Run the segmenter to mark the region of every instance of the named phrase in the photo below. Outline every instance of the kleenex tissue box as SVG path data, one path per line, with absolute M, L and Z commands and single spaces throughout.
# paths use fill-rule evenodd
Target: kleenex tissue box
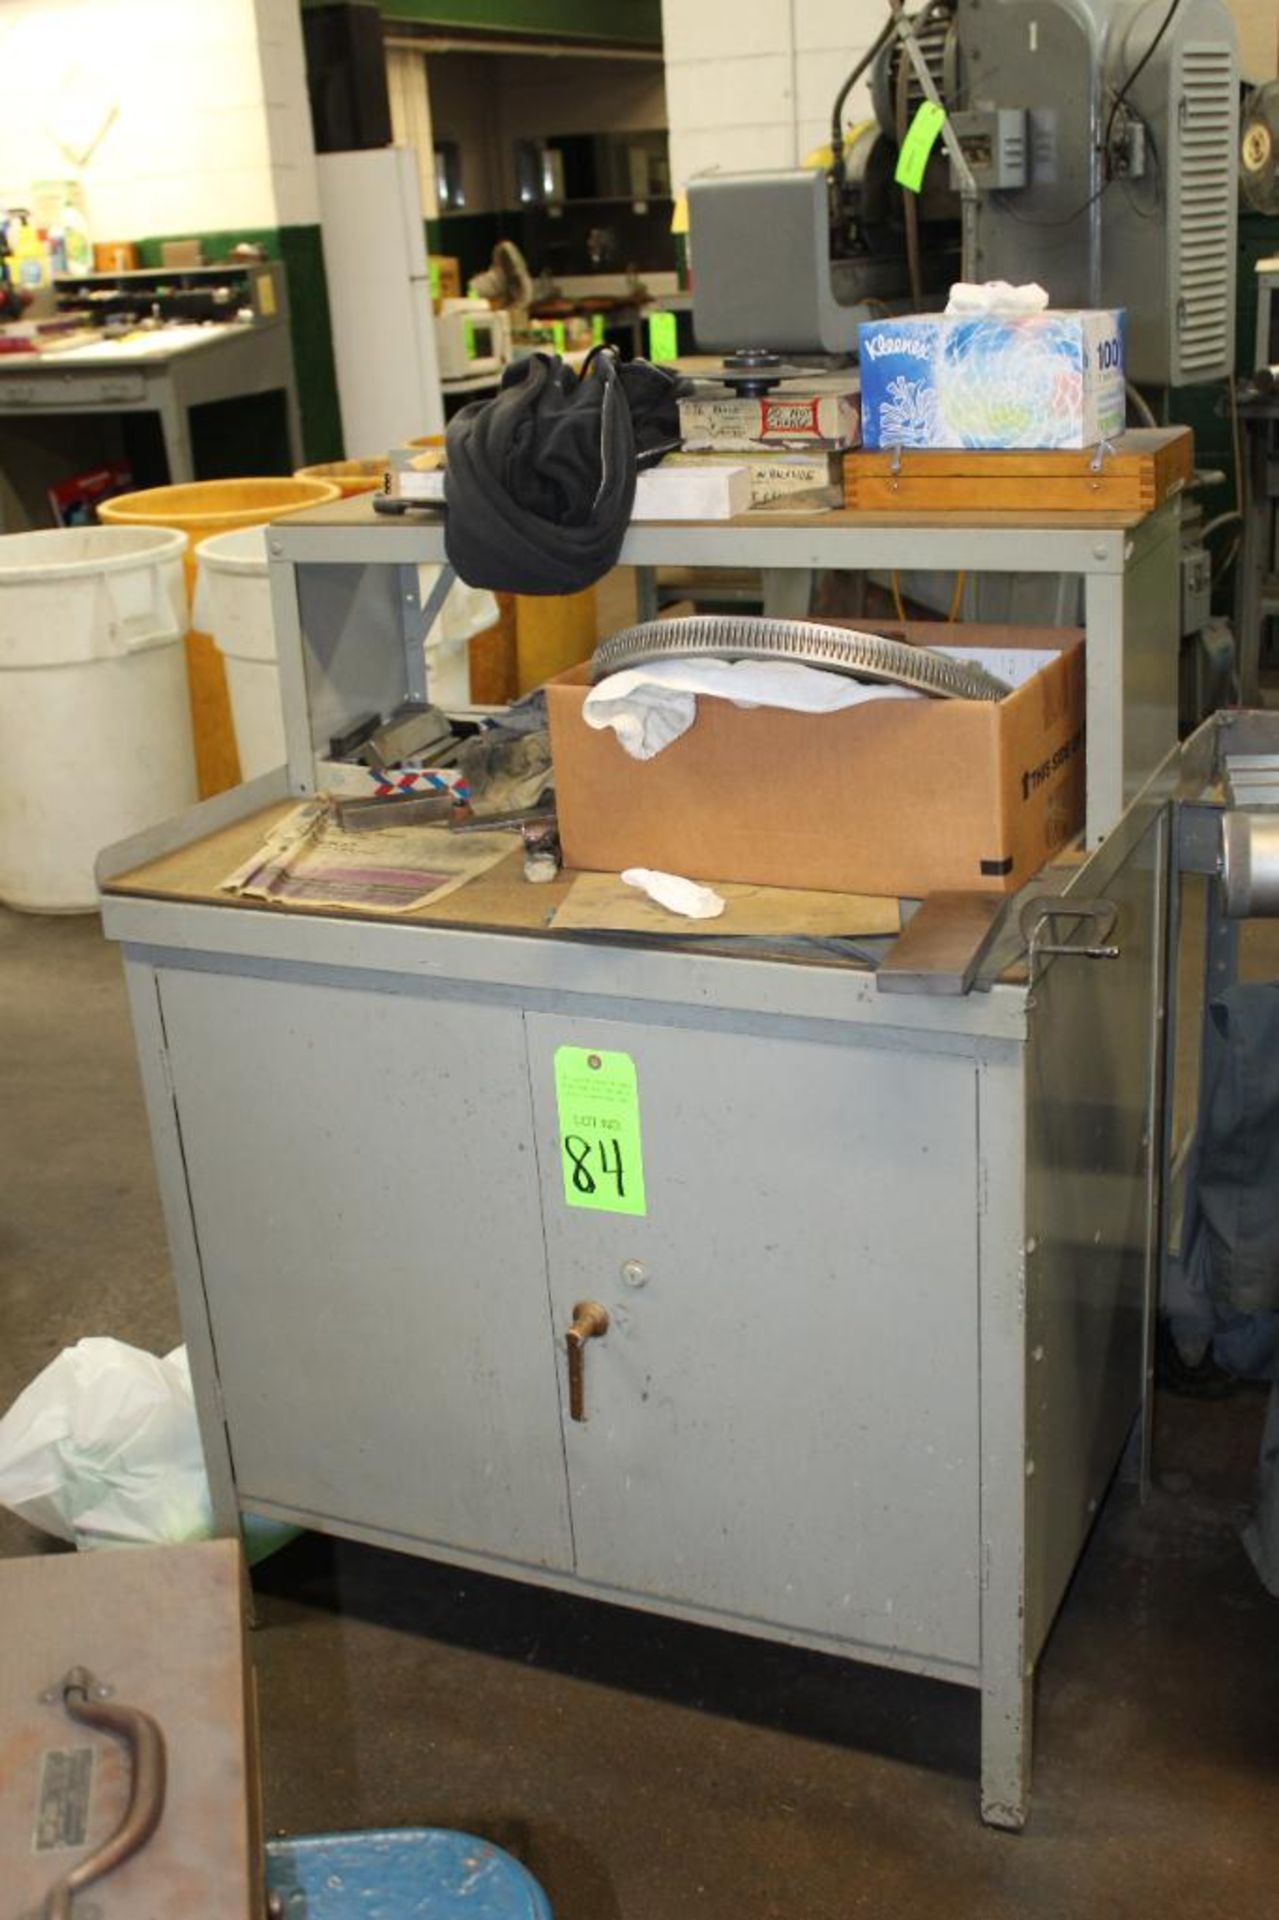
M 1121 433 L 1125 423 L 1124 315 L 1121 310 L 1044 311 L 1032 313 L 945 314 L 898 317 L 859 326 L 863 445 L 870 448 L 1081 448 Z

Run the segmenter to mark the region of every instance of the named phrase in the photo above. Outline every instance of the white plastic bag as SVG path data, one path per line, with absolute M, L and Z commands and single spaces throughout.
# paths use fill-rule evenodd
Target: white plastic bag
M 185 1347 L 161 1358 L 111 1338 L 84 1338 L 50 1362 L 0 1419 L 0 1502 L 38 1528 L 85 1549 L 113 1545 L 178 1543 L 208 1537 L 214 1528 Z

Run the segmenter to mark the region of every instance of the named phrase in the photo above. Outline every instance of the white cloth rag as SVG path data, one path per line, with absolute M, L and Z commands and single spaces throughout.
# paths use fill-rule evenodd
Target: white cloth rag
M 866 682 L 792 662 L 725 661 L 710 659 L 660 661 L 612 674 L 588 692 L 582 711 L 587 724 L 598 730 L 612 728 L 625 751 L 634 759 L 649 760 L 693 726 L 698 695 L 728 699 L 738 707 L 773 707 L 811 713 L 829 713 L 877 699 L 925 697 L 901 686 Z
M 1015 285 L 1001 279 L 983 283 L 955 283 L 951 286 L 946 311 L 946 315 L 1011 315 L 1040 313 L 1049 307 L 1049 294 L 1038 282 Z
M 683 877 L 659 870 L 631 868 L 622 871 L 620 877 L 623 882 L 644 891 L 654 902 L 672 912 L 694 919 L 710 919 L 718 917 L 725 911 L 726 901 L 712 890 Z

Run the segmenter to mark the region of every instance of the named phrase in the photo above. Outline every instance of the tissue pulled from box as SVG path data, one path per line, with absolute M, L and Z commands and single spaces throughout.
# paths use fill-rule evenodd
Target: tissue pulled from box
M 1002 279 L 981 283 L 952 283 L 945 311 L 947 315 L 989 313 L 1009 314 L 1042 312 L 1050 306 L 1048 292 L 1037 283 L 1012 284 Z

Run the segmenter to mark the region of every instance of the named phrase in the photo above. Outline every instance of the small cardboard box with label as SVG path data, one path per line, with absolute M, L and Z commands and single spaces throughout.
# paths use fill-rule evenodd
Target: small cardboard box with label
M 833 379 L 783 382 L 763 396 L 749 397 L 721 387 L 704 387 L 679 402 L 680 430 L 685 450 L 740 451 L 763 448 L 807 447 L 830 451 L 857 445 L 859 437 L 859 404 L 855 375 L 843 374 Z
M 961 313 L 898 317 L 859 326 L 862 404 L 862 444 L 869 448 L 1081 448 L 1121 434 L 1125 425 L 1124 316 L 1122 310 Z
M 1084 794 L 1084 649 L 1080 630 L 921 623 L 882 629 L 923 644 L 956 646 L 1020 682 L 999 702 L 919 698 L 882 699 L 827 715 L 735 706 L 719 698 L 699 698 L 693 727 L 650 760 L 631 759 L 611 731 L 591 728 L 581 712 L 591 682 L 589 663 L 551 680 L 546 690 L 561 840 L 566 867 L 609 871 L 644 865 L 697 879 L 842 892 L 921 897 L 938 890 L 1014 892 L 1082 827 Z

